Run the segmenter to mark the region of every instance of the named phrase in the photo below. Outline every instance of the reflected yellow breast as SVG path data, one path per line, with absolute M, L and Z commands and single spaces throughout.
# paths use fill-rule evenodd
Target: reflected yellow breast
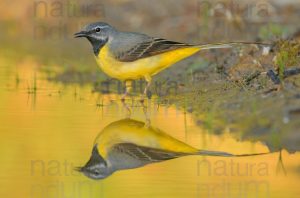
M 152 127 L 145 127 L 145 123 L 133 120 L 127 119 L 123 120 L 117 121 L 104 128 L 101 132 L 97 137 L 94 144 L 98 144 L 98 151 L 102 157 L 106 158 L 109 150 L 116 144 L 121 143 L 132 143 L 137 145 L 142 146 L 161 149 L 166 150 L 177 152 L 194 153 L 198 150 L 172 137 L 160 130 L 156 128 Z

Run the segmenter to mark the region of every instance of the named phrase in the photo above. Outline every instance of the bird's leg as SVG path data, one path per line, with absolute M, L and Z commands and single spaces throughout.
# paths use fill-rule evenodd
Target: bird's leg
M 125 82 L 125 92 L 121 99 L 123 106 L 126 108 L 127 112 L 127 116 L 125 116 L 129 118 L 131 115 L 131 111 L 130 107 L 126 104 L 125 99 L 126 97 L 130 92 L 132 88 L 132 81 L 128 80 L 126 81 Z
M 123 105 L 127 111 L 126 118 L 130 118 L 131 116 L 131 110 L 129 106 L 127 105 L 129 104 L 126 104 L 125 100 L 122 100 L 122 103 Z
M 145 81 L 146 79 L 147 84 L 145 88 L 142 96 L 140 100 L 141 103 L 144 103 L 144 100 L 147 94 L 147 92 L 151 84 L 151 80 L 152 80 L 150 76 L 145 76 Z
M 151 121 L 150 120 L 150 116 L 148 111 L 147 106 L 146 107 L 143 103 L 142 105 L 143 107 L 143 111 L 145 116 L 146 122 L 145 123 L 145 127 L 148 127 L 146 128 L 150 127 Z
M 129 94 L 132 88 L 132 81 L 128 80 L 126 80 L 125 83 L 125 92 L 121 98 L 122 101 L 125 101 L 126 96 Z

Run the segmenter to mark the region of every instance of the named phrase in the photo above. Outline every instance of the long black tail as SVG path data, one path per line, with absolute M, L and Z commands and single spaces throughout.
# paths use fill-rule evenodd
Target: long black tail
M 226 48 L 230 48 L 238 46 L 249 45 L 256 45 L 261 46 L 270 47 L 273 45 L 268 43 L 251 42 L 229 42 L 227 43 L 221 43 L 205 44 L 199 45 L 197 46 L 201 49 L 215 49 Z
M 262 155 L 271 154 L 271 152 L 267 153 L 262 153 L 246 154 L 239 154 L 237 155 L 229 153 L 216 151 L 200 150 L 195 154 L 199 155 L 208 156 L 214 156 L 231 157 L 240 157 L 253 156 Z

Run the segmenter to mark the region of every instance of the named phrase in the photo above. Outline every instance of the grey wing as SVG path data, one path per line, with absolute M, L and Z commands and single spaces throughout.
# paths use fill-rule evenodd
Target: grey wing
M 109 160 L 110 160 L 116 169 L 123 169 L 134 168 L 146 165 L 147 164 L 152 163 L 159 162 L 176 158 L 183 156 L 190 155 L 189 153 L 185 153 L 169 151 L 165 150 L 147 147 L 145 147 L 130 143 L 119 143 L 121 144 L 116 144 L 110 151 L 108 155 Z
M 130 33 L 123 33 L 122 36 L 119 36 L 118 41 L 112 44 L 113 50 L 112 50 L 116 59 L 122 62 L 131 62 L 139 59 L 148 57 L 169 51 L 181 48 L 192 46 L 194 45 L 192 45 L 168 40 L 160 38 L 156 38 L 150 37 L 146 35 L 134 33 L 128 34 Z

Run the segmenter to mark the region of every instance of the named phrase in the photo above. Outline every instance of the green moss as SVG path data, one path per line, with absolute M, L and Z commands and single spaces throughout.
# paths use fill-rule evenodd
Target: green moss
M 275 63 L 275 64 L 277 68 L 279 76 L 281 80 L 284 78 L 284 72 L 286 68 L 286 67 L 295 66 L 299 64 L 300 62 L 300 55 L 299 57 L 300 49 L 300 43 L 293 41 L 285 40 L 281 40 L 277 43 L 278 49 L 276 56 Z
M 284 27 L 278 24 L 270 23 L 270 24 L 262 26 L 259 31 L 259 37 L 264 40 L 272 39 L 277 38 L 281 38 L 287 31 L 288 30 Z

